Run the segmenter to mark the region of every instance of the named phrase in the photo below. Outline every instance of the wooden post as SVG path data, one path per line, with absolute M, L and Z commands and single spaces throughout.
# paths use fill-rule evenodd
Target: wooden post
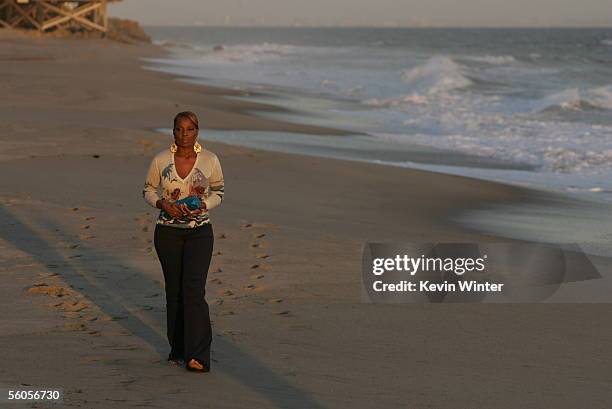
M 10 21 L 12 20 L 13 10 L 12 5 L 12 1 L 10 0 L 6 0 L 7 7 L 6 12 L 6 22 L 9 27 L 10 27 Z
M 43 7 L 41 4 L 37 4 L 35 13 L 36 17 L 35 18 L 37 22 L 39 25 L 38 29 L 42 32 L 42 28 L 45 18 L 45 12 Z
M 92 13 L 92 21 L 97 24 L 100 24 L 99 19 L 99 8 L 96 8 Z
M 5 19 L 6 13 L 6 8 L 8 7 L 8 3 L 3 0 L 0 0 L 0 25 L 4 26 L 2 27 L 7 27 L 8 25 L 8 23 L 6 23 L 6 17 Z
M 107 37 L 108 33 L 108 23 L 107 4 L 107 0 L 102 0 L 102 9 L 101 7 L 102 13 L 102 25 L 104 28 L 104 37 Z

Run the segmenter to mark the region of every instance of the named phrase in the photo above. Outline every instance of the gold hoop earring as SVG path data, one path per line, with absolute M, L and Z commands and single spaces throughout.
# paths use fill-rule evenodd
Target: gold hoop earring
M 196 141 L 193 148 L 195 153 L 197 154 L 201 152 L 202 148 L 202 146 L 197 142 Z
M 178 149 L 177 145 L 174 143 L 172 143 L 170 147 L 170 150 L 172 153 L 176 153 Z

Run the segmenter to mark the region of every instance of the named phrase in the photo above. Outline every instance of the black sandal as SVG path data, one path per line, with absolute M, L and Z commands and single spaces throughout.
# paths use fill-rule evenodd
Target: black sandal
M 186 364 L 186 368 L 188 371 L 197 372 L 210 372 L 210 367 L 204 362 L 196 358 L 192 358 Z M 190 364 L 192 360 L 197 362 L 198 364 L 202 366 L 202 368 L 201 369 L 190 366 Z

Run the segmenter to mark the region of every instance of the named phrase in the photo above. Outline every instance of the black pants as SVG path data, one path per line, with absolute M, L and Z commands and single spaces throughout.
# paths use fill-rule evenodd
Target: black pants
M 210 366 L 210 347 L 212 339 L 212 332 L 209 313 L 209 307 L 205 299 L 205 288 L 207 276 L 212 254 L 214 238 L 212 227 L 209 223 L 200 227 L 192 228 L 178 228 L 160 225 L 155 226 L 154 243 L 162 268 L 165 280 L 165 285 L 167 309 L 167 334 L 171 349 L 170 356 L 177 358 L 185 358 L 188 363 L 193 357 Z

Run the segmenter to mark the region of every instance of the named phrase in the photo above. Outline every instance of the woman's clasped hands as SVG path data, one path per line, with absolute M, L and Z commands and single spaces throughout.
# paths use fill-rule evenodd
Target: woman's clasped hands
M 161 209 L 173 217 L 176 218 L 195 215 L 200 214 L 207 209 L 203 201 L 201 207 L 192 211 L 185 203 L 180 204 L 176 203 L 166 200 L 161 200 Z

